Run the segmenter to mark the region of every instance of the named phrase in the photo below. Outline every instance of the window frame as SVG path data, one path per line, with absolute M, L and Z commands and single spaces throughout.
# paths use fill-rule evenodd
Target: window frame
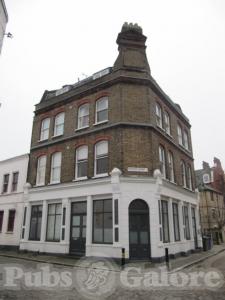
M 8 193 L 9 183 L 10 174 L 8 173 L 7 173 L 3 175 L 3 179 L 2 190 L 2 194 Z M 7 180 L 4 179 L 8 178 L 7 179 Z
M 160 170 L 163 178 L 166 179 L 166 175 L 167 171 L 166 168 L 166 163 L 165 148 L 161 145 L 159 145 L 159 156 Z
M 178 144 L 181 146 L 183 146 L 183 132 L 182 127 L 178 122 L 177 126 L 177 130 L 178 140 Z
M 0 234 L 2 231 L 4 217 L 4 210 L 0 210 Z
M 164 111 L 164 127 L 166 134 L 169 134 L 167 135 L 171 136 L 171 127 L 170 116 L 168 112 L 166 111 Z
M 14 209 L 9 209 L 8 214 L 7 230 L 7 232 L 13 232 L 14 230 L 15 222 L 16 210 Z
M 47 218 L 46 235 L 46 242 L 60 242 L 61 233 L 62 225 L 62 203 L 49 203 L 48 205 Z M 48 234 L 49 218 L 50 216 L 54 216 L 54 228 L 53 239 L 49 238 L 48 239 Z M 58 220 L 59 224 L 59 238 L 56 238 L 56 224 L 57 216 L 60 216 L 60 219 Z M 54 213 L 50 213 L 50 206 L 55 206 L 54 211 Z M 57 206 L 61 206 L 61 212 L 59 213 L 57 213 Z
M 109 118 L 108 114 L 109 112 L 109 100 L 107 96 L 105 96 L 100 98 L 96 101 L 95 106 L 95 124 L 99 124 L 107 122 Z M 107 111 L 107 118 L 99 121 L 98 118 L 98 114 L 104 111 Z M 99 108 L 98 107 L 100 102 L 103 102 L 101 101 L 106 101 L 107 103 L 107 108 L 99 110 Z
M 174 202 L 173 201 L 172 206 L 173 219 L 174 231 L 174 239 L 176 242 L 181 240 L 180 233 L 179 215 L 179 210 L 178 203 Z M 176 210 L 175 208 L 176 206 Z
M 156 125 L 162 129 L 163 129 L 163 124 L 162 115 L 163 117 L 162 113 L 162 109 L 161 105 L 157 102 L 155 106 L 156 123 Z
M 189 210 L 187 205 L 183 205 L 183 214 L 184 230 L 184 237 L 186 240 L 190 240 L 191 238 L 190 233 L 190 229 L 189 218 L 190 218 L 189 214 Z
M 90 110 L 89 103 L 85 103 L 83 104 L 78 107 L 77 118 L 77 130 L 89 127 L 89 120 Z M 88 113 L 81 116 L 80 115 L 81 113 L 81 109 L 85 107 L 88 107 Z M 81 126 L 82 122 L 81 119 L 86 118 L 84 117 L 88 117 L 88 120 L 87 125 Z
M 191 190 L 193 190 L 193 186 L 192 175 L 192 170 L 190 164 L 188 164 L 187 167 L 187 184 L 188 182 L 187 187 Z
M 189 148 L 189 137 L 188 133 L 186 129 L 184 129 L 183 132 L 183 145 L 186 150 L 189 150 L 190 146 Z
M 51 157 L 51 167 L 50 171 L 51 169 L 50 176 L 50 184 L 53 184 L 60 183 L 61 179 L 61 174 L 62 158 L 62 152 L 54 152 Z M 53 165 L 54 157 L 56 157 L 56 155 L 60 155 L 60 162 L 59 166 L 55 166 Z M 54 169 L 59 169 L 59 178 L 57 180 L 53 180 L 53 172 L 56 170 Z
M 100 141 L 95 144 L 94 153 L 94 177 L 99 177 L 108 176 L 108 171 L 103 173 L 97 173 L 98 161 L 98 160 L 107 158 L 107 169 L 110 169 L 109 168 L 109 144 L 108 140 L 102 140 Z M 102 144 L 107 144 L 107 153 L 102 154 L 97 157 L 97 147 L 101 145 Z
M 47 160 L 47 156 L 46 155 L 42 155 L 38 157 L 37 160 L 36 178 L 36 186 L 40 186 L 45 185 L 46 169 Z M 41 167 L 40 164 L 42 159 L 45 159 L 45 163 Z M 43 181 L 40 182 L 40 180 L 43 175 Z M 43 174 L 40 173 L 43 172 Z
M 35 204 L 37 205 L 32 205 L 31 208 L 30 222 L 29 233 L 29 240 L 32 241 L 40 241 L 41 239 L 41 229 L 43 210 L 43 205 L 41 204 Z M 35 232 L 34 237 L 35 238 L 31 237 L 31 226 L 32 218 L 34 218 L 36 222 L 35 223 Z M 40 236 L 38 236 L 38 225 L 39 223 L 40 224 Z M 33 211 L 36 206 L 37 210 L 35 215 Z M 40 223 L 39 222 L 39 218 L 40 219 Z
M 44 141 L 49 139 L 50 122 L 50 117 L 48 117 L 43 119 L 42 119 L 41 123 L 40 134 L 40 141 Z M 44 128 L 45 121 L 46 122 L 48 122 L 48 124 L 46 128 Z M 45 132 L 47 132 L 46 136 L 45 137 Z
M 181 161 L 181 165 L 180 163 L 181 169 L 182 185 L 184 188 L 187 188 L 187 174 L 186 165 L 184 161 L 182 159 Z
M 19 171 L 15 171 L 17 172 L 13 172 L 12 177 L 11 191 L 14 192 L 16 192 L 18 187 L 19 177 Z M 15 182 L 15 178 L 17 179 Z M 16 176 L 17 174 L 17 178 Z
M 175 179 L 174 164 L 174 157 L 172 152 L 170 151 L 168 151 L 168 165 L 169 173 L 168 171 L 169 175 L 169 180 L 174 183 L 175 183 Z
M 57 114 L 54 119 L 54 133 L 53 137 L 55 137 L 60 136 L 64 134 L 64 130 L 65 116 L 65 112 L 61 112 Z M 62 116 L 63 116 L 62 120 L 63 120 L 61 123 L 57 124 L 58 121 L 59 123 L 58 119 Z M 58 129 L 59 131 L 58 127 L 59 128 L 62 127 L 61 132 L 57 133 Z
M 77 146 L 75 153 L 75 180 L 83 180 L 88 178 L 88 146 L 86 145 L 82 145 L 78 147 Z M 84 176 L 78 177 L 79 170 L 78 167 L 79 169 L 79 164 L 82 164 L 80 163 L 85 163 L 87 164 L 86 169 L 86 176 Z M 78 152 L 82 150 L 83 147 L 83 149 L 85 148 L 87 152 L 87 154 L 86 158 L 79 161 L 78 160 Z
M 106 199 L 93 200 L 93 214 L 92 231 L 92 243 L 95 244 L 113 244 L 113 203 L 112 199 L 108 198 L 110 199 Z M 95 240 L 94 232 L 95 230 L 94 224 L 95 222 L 95 215 L 102 215 L 102 242 L 96 241 Z M 105 214 L 111 214 L 111 223 L 112 227 L 111 228 L 111 242 L 105 242 L 105 229 L 108 227 L 105 227 Z M 111 211 L 106 211 L 105 208 L 105 201 L 109 201 L 110 200 L 111 202 Z M 102 202 L 102 209 L 103 210 L 95 212 L 95 206 L 97 203 L 98 202 Z
M 170 243 L 170 236 L 169 219 L 169 212 L 168 201 L 166 200 L 161 200 L 161 207 L 162 223 L 162 229 L 163 243 Z M 167 234 L 168 238 L 166 241 L 165 234 L 167 228 Z M 165 209 L 166 207 L 166 211 Z M 166 220 L 166 224 L 165 222 Z M 167 205 L 164 205 L 165 204 Z

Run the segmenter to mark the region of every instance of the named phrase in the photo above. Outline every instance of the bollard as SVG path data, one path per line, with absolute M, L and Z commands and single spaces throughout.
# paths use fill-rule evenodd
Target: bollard
M 122 248 L 121 251 L 121 266 L 124 266 L 125 264 L 125 248 Z

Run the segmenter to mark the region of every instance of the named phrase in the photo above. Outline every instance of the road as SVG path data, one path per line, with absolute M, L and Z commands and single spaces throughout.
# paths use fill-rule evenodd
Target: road
M 179 274 L 175 273 L 167 274 L 163 271 L 149 269 L 145 270 L 141 269 L 125 269 L 121 272 L 107 271 L 103 262 L 91 262 L 91 267 L 89 262 L 81 268 L 76 268 L 60 266 L 51 266 L 47 264 L 41 264 L 20 259 L 0 257 L 0 300 L 13 299 L 29 300 L 42 299 L 40 300 L 55 299 L 71 300 L 76 299 L 99 299 L 122 300 L 126 299 L 177 300 L 215 300 L 225 300 L 225 286 L 224 282 L 225 274 L 225 252 L 223 252 L 199 264 L 192 267 Z M 191 287 L 195 280 L 191 280 L 190 274 L 200 274 L 201 271 L 200 282 L 200 287 Z M 163 286 L 153 287 L 159 278 L 161 280 L 159 285 L 164 282 Z M 174 281 L 174 278 L 183 278 L 183 281 Z M 209 272 L 214 272 L 213 278 L 209 276 Z M 175 287 L 175 283 L 183 285 Z M 221 285 L 215 288 L 217 283 Z M 165 274 L 161 277 L 157 277 L 157 274 L 161 276 Z M 190 279 L 185 282 L 185 278 Z

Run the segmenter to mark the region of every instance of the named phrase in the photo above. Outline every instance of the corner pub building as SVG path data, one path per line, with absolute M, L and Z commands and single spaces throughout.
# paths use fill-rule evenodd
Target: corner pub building
M 33 126 L 28 176 L 28 180 L 24 190 L 24 217 L 20 245 L 21 250 L 37 251 L 45 253 L 61 253 L 82 256 L 91 256 L 121 258 L 121 248 L 125 248 L 126 259 L 161 261 L 165 255 L 165 248 L 169 248 L 170 255 L 175 256 L 188 253 L 202 247 L 199 224 L 197 195 L 194 191 L 194 176 L 190 124 L 179 105 L 174 103 L 163 91 L 152 77 L 146 54 L 146 38 L 138 25 L 125 23 L 117 38 L 118 49 L 119 53 L 113 67 L 107 68 L 81 81 L 54 91 L 45 91 L 41 100 L 36 106 Z

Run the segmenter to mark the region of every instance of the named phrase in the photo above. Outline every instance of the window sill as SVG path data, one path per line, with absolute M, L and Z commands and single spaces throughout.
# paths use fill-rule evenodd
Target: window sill
M 38 143 L 44 142 L 48 141 L 48 137 L 47 139 L 38 140 Z
M 96 123 L 94 123 L 93 126 L 95 126 L 103 124 L 108 122 L 108 120 L 106 120 Z
M 7 234 L 13 234 L 13 231 L 6 231 L 8 232 L 4 232 Z
M 37 184 L 33 186 L 35 187 L 41 187 L 45 186 L 44 182 L 43 184 Z
M 77 178 L 73 180 L 73 182 L 77 182 L 87 180 L 89 178 L 87 177 L 79 177 L 81 178 Z
M 51 182 L 47 185 L 54 185 L 62 183 L 59 181 L 54 181 L 56 182 Z
M 104 174 L 99 174 L 92 177 L 93 179 L 98 178 L 106 177 L 110 175 L 107 173 L 102 173 Z
M 60 135 L 53 135 L 51 138 L 53 139 L 63 136 L 63 134 L 58 134 Z
M 79 128 L 75 129 L 75 132 L 83 130 L 89 128 L 89 124 L 88 126 L 86 126 Z
M 187 187 L 183 186 L 184 189 L 190 191 L 190 192 L 194 192 L 195 191 Z

